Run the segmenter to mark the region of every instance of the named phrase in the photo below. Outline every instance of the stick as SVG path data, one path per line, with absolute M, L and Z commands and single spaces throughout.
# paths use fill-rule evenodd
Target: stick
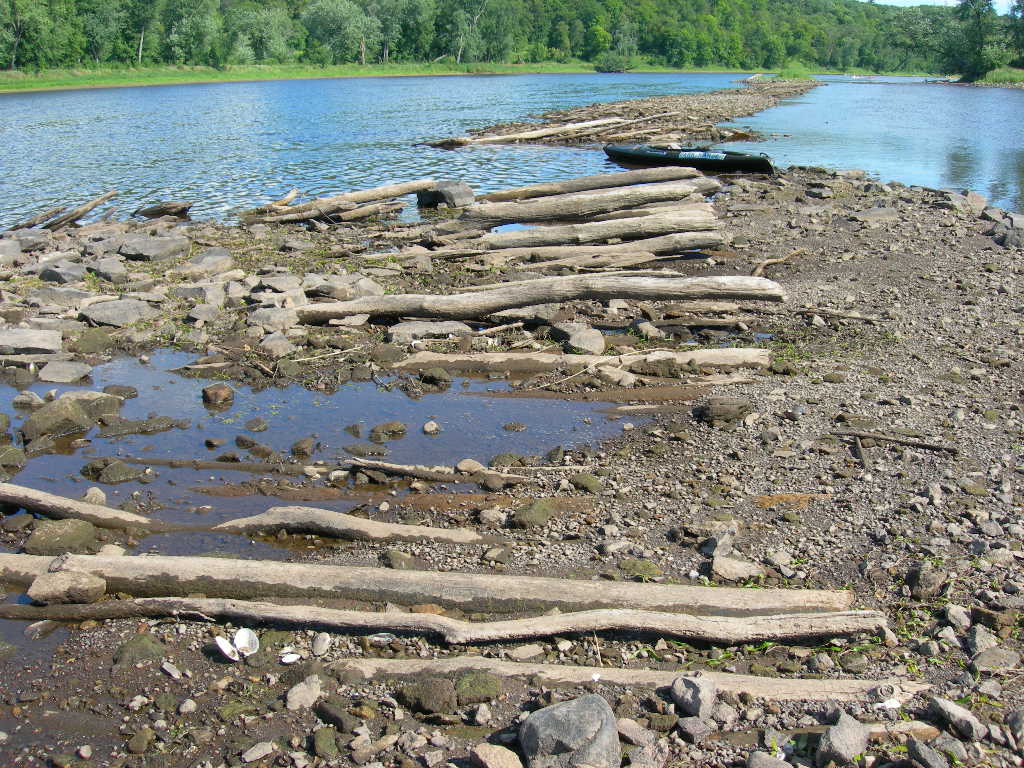
M 759 277 L 763 275 L 764 271 L 767 267 L 784 263 L 796 256 L 806 252 L 806 249 L 801 248 L 792 251 L 784 257 L 767 259 L 757 264 L 751 273 L 752 277 Z
M 775 614 L 844 611 L 852 605 L 854 594 L 846 590 L 758 589 L 649 584 L 453 572 L 409 571 L 391 569 L 205 557 L 65 555 L 58 559 L 20 555 L 0 554 L 0 582 L 26 586 L 34 576 L 49 569 L 92 573 L 105 579 L 110 593 L 123 592 L 137 596 L 163 596 L 199 593 L 212 597 L 255 599 L 274 597 L 349 599 L 377 603 L 388 602 L 409 605 L 431 602 L 462 610 L 512 613 L 557 608 L 562 611 L 620 608 L 737 617 Z
M 670 300 L 705 298 L 783 301 L 786 294 L 777 283 L 762 278 L 734 277 L 714 277 L 673 279 L 596 275 L 544 278 L 533 280 L 511 288 L 497 287 L 492 290 L 440 296 L 425 294 L 401 294 L 358 298 L 348 301 L 308 304 L 296 308 L 300 322 L 307 324 L 324 324 L 333 319 L 359 314 L 388 317 L 414 316 L 424 318 L 457 319 L 476 319 L 504 310 L 541 304 L 590 299 L 596 300 L 625 299 Z
M 407 465 L 397 464 L 360 458 L 354 458 L 343 461 L 342 465 L 379 471 L 388 474 L 406 477 L 411 477 L 438 482 L 472 482 L 475 475 L 460 473 L 455 467 L 447 466 L 437 466 Z M 503 473 L 484 468 L 477 475 L 486 476 L 498 479 L 508 485 L 527 482 L 528 478 L 523 476 Z
M 336 662 L 330 666 L 337 672 L 357 673 L 368 679 L 413 676 L 450 676 L 463 672 L 481 670 L 504 677 L 536 677 L 550 684 L 582 685 L 600 682 L 607 684 L 660 688 L 669 686 L 684 672 L 628 668 L 593 667 L 507 662 L 476 656 L 465 656 L 452 658 L 424 660 L 372 659 L 348 659 Z M 892 688 L 893 697 L 903 702 L 924 691 L 929 690 L 931 686 L 901 678 L 874 680 L 845 679 L 830 680 L 769 678 L 714 672 L 701 672 L 715 682 L 719 691 L 777 701 L 795 700 L 814 701 L 873 701 L 877 699 L 876 690 Z
M 959 455 L 959 448 L 943 444 L 931 443 L 889 434 L 866 431 L 838 430 L 829 433 L 836 436 L 851 437 L 862 439 L 870 439 L 895 443 L 907 446 L 929 450 L 949 453 L 953 455 Z
M 118 194 L 117 190 L 112 190 L 67 213 L 49 221 L 43 225 L 43 228 L 53 231 L 57 231 L 63 227 L 73 223 L 91 211 L 114 197 Z
M 58 206 L 45 211 L 38 215 L 25 221 L 16 224 L 10 227 L 8 231 L 33 228 L 43 223 L 60 214 L 66 210 L 66 206 Z
M 162 523 L 140 515 L 101 505 L 75 500 L 22 486 L 6 483 L 0 483 L 0 502 L 17 506 L 33 512 L 57 519 L 72 519 L 85 520 L 100 528 L 113 529 L 139 528 L 154 531 L 164 527 Z
M 291 533 L 308 533 L 341 539 L 364 541 L 405 541 L 409 542 L 436 541 L 463 545 L 495 542 L 494 537 L 484 536 L 472 530 L 456 528 L 451 529 L 381 522 L 323 509 L 299 506 L 273 507 L 261 514 L 229 520 L 213 527 L 214 531 L 251 534 L 263 531 L 285 530 Z
M 727 645 L 773 641 L 791 641 L 880 631 L 887 623 L 883 614 L 872 611 L 735 618 L 664 613 L 633 610 L 600 610 L 491 622 L 470 622 L 432 614 L 343 610 L 304 605 L 279 605 L 274 603 L 224 599 L 192 598 L 145 598 L 133 600 L 108 601 L 86 605 L 55 605 L 42 608 L 24 605 L 0 604 L 0 619 L 73 621 L 197 614 L 238 624 L 287 625 L 305 628 L 322 628 L 337 632 L 388 630 L 440 636 L 447 644 L 462 645 L 589 633 L 615 631 L 683 638 L 687 640 Z

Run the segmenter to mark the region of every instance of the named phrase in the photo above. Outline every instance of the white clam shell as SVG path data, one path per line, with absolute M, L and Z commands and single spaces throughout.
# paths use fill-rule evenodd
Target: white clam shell
M 231 661 L 239 661 L 240 657 L 239 653 L 235 646 L 225 638 L 221 636 L 216 636 L 215 642 L 222 654 Z
M 301 659 L 301 655 L 297 653 L 292 652 L 283 654 L 280 658 L 280 663 L 287 665 L 293 664 Z
M 258 637 L 253 630 L 246 628 L 241 628 L 235 634 L 233 641 L 234 646 L 240 654 L 247 657 L 257 652 L 260 646 Z

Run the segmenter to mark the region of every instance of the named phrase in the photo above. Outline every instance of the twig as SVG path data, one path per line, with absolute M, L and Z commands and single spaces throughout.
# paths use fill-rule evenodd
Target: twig
M 761 277 L 768 266 L 772 266 L 784 263 L 796 256 L 806 252 L 805 248 L 800 248 L 792 251 L 784 257 L 767 259 L 757 264 L 751 273 L 751 277 Z
M 943 444 L 933 443 L 882 433 L 866 431 L 837 430 L 830 433 L 835 436 L 846 437 L 853 437 L 859 439 L 869 439 L 890 442 L 907 446 L 929 450 L 945 452 L 955 455 L 959 455 L 959 448 Z

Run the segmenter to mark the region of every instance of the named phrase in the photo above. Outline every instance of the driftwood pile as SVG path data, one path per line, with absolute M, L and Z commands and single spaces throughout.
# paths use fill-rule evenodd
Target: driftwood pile
M 431 179 L 423 179 L 415 181 L 390 185 L 325 197 L 296 205 L 292 204 L 299 194 L 299 190 L 294 189 L 279 200 L 241 213 L 240 218 L 247 224 L 274 224 L 307 222 L 334 223 L 349 222 L 394 214 L 402 210 L 404 203 L 395 200 L 395 198 L 433 188 L 436 183 Z

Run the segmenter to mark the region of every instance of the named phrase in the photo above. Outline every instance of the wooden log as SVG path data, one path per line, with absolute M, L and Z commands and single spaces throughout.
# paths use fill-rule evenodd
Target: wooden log
M 72 224 L 96 208 L 114 197 L 118 194 L 117 190 L 112 190 L 62 215 L 48 221 L 41 226 L 51 231 L 56 231 L 70 224 Z
M 722 245 L 724 241 L 723 235 L 716 231 L 702 232 L 686 232 L 607 245 L 555 246 L 542 246 L 526 248 L 511 248 L 487 251 L 474 249 L 437 251 L 433 252 L 433 257 L 482 256 L 492 260 L 539 262 L 583 256 L 619 255 L 629 253 L 652 253 L 656 255 L 671 255 L 704 248 L 713 248 Z
M 601 118 L 594 120 L 576 123 L 562 124 L 536 129 L 501 135 L 488 135 L 447 138 L 432 142 L 427 142 L 426 145 L 437 148 L 448 148 L 478 144 L 490 144 L 513 143 L 520 141 L 543 138 L 593 127 L 604 126 L 623 122 L 622 118 Z
M 541 304 L 582 300 L 638 299 L 657 300 L 712 299 L 783 301 L 786 295 L 778 284 L 764 278 L 732 277 L 674 278 L 625 277 L 613 275 L 609 276 L 579 276 L 543 278 L 510 288 L 498 285 L 492 290 L 449 295 L 403 294 L 368 297 L 339 302 L 313 303 L 296 308 L 300 323 L 322 325 L 330 320 L 358 314 L 368 314 L 375 317 L 410 317 L 452 319 L 477 319 L 505 310 Z
M 119 509 L 72 499 L 22 486 L 6 483 L 0 483 L 0 503 L 14 505 L 45 516 L 57 519 L 75 519 L 87 521 L 100 528 L 115 529 L 139 528 L 154 531 L 165 527 L 162 523 L 144 516 L 124 511 Z
M 656 271 L 640 270 L 633 271 L 623 270 L 615 273 L 607 273 L 627 277 L 637 276 L 642 277 L 675 278 L 686 278 L 691 277 L 685 273 L 668 270 L 660 270 Z M 528 279 L 462 287 L 462 292 L 471 292 L 490 291 L 499 288 L 509 288 L 531 283 L 535 280 L 545 278 L 536 277 Z
M 331 669 L 336 673 L 356 674 L 368 680 L 413 676 L 453 676 L 464 672 L 483 671 L 503 677 L 536 678 L 546 684 L 563 685 L 586 685 L 596 682 L 633 687 L 660 688 L 670 686 L 684 671 L 666 671 L 637 668 L 595 667 L 508 662 L 477 656 L 464 656 L 442 659 L 343 659 L 332 664 Z M 776 701 L 845 701 L 874 702 L 893 697 L 902 703 L 930 689 L 930 685 L 902 678 L 874 679 L 787 679 L 702 671 L 715 682 L 718 691 Z
M 241 218 L 256 216 L 261 214 L 274 212 L 278 209 L 282 209 L 289 205 L 297 198 L 300 193 L 299 188 L 293 188 L 284 196 L 277 200 L 254 208 L 239 212 Z
M 187 219 L 189 211 L 195 203 L 188 201 L 166 201 L 148 207 L 136 209 L 131 215 L 152 219 L 164 216 L 169 216 L 181 219 Z
M 901 445 L 934 451 L 950 453 L 957 456 L 960 450 L 954 446 L 923 441 L 899 435 L 869 431 L 835 430 L 829 434 L 842 437 L 853 437 L 861 439 L 869 439 L 877 441 L 892 442 Z
M 650 252 L 638 251 L 636 252 L 606 253 L 585 253 L 574 255 L 559 259 L 533 262 L 531 267 L 542 271 L 547 270 L 565 268 L 584 269 L 633 267 L 658 261 L 669 260 L 675 260 L 683 256 L 670 256 L 658 255 Z M 706 247 L 711 244 L 706 244 L 701 247 Z
M 33 228 L 57 216 L 66 210 L 66 206 L 58 206 L 47 210 L 40 214 L 27 220 L 15 224 L 10 227 L 8 231 Z
M 634 208 L 629 208 L 602 214 L 597 214 L 587 218 L 591 222 L 608 221 L 671 213 L 673 212 L 684 213 L 694 209 L 702 208 L 707 205 L 702 195 L 694 195 L 689 198 L 677 201 L 667 201 Z
M 751 589 L 562 579 L 545 577 L 417 571 L 221 558 L 162 556 L 158 555 L 110 557 L 83 555 L 64 555 L 49 566 L 54 569 L 92 573 L 106 579 L 109 593 L 122 592 L 137 596 L 169 596 L 198 593 L 213 597 L 243 598 L 286 597 L 351 599 L 377 603 L 390 602 L 407 605 L 431 602 L 463 610 L 503 612 L 546 610 L 576 611 L 603 608 L 623 608 L 724 616 L 742 616 L 843 611 L 850 608 L 855 594 L 842 590 L 782 589 Z M 5 568 L 5 559 L 25 556 L 0 555 L 0 572 L 14 584 L 26 584 L 12 577 L 32 563 L 17 561 L 14 569 Z
M 14 554 L 0 553 L 0 584 L 7 584 L 27 588 L 38 576 L 48 572 L 50 566 L 54 561 L 54 557 L 23 554 Z
M 713 230 L 720 228 L 721 223 L 710 205 L 703 204 L 699 208 L 695 206 L 683 212 L 675 212 L 609 221 L 534 228 L 508 232 L 488 233 L 476 240 L 469 241 L 463 244 L 467 248 L 480 247 L 488 250 L 555 245 L 596 243 L 614 238 L 633 240 L 677 233 Z
M 548 353 L 541 352 L 445 353 L 418 352 L 391 365 L 392 371 L 415 371 L 438 367 L 455 371 L 490 372 L 545 372 L 554 370 L 605 366 L 627 370 L 640 364 L 667 361 L 679 366 L 693 366 L 726 370 L 737 368 L 765 368 L 771 363 L 769 350 L 757 348 L 719 348 L 630 354 L 614 356 Z
M 0 603 L 0 618 L 27 620 L 83 621 L 145 617 L 201 617 L 244 625 L 284 625 L 307 629 L 325 629 L 336 632 L 367 631 L 387 631 L 440 636 L 448 644 L 461 645 L 613 631 L 678 638 L 699 642 L 731 645 L 769 641 L 783 642 L 877 632 L 887 625 L 883 613 L 864 611 L 734 618 L 626 610 L 598 610 L 493 622 L 470 622 L 432 614 L 343 610 L 306 605 L 279 605 L 274 603 L 226 599 L 171 597 L 99 602 L 87 605 L 55 605 L 44 607 Z
M 164 466 L 174 468 L 182 468 L 206 471 L 227 471 L 260 474 L 279 474 L 291 476 L 298 476 L 304 474 L 304 466 L 297 464 L 257 462 L 235 462 L 192 459 L 171 459 L 156 457 L 142 457 L 120 456 L 119 459 L 127 463 L 148 466 Z
M 361 204 L 386 200 L 433 187 L 436 182 L 432 179 L 422 179 L 414 181 L 362 190 L 321 198 L 295 206 L 275 206 L 269 211 L 253 210 L 242 214 L 243 220 L 276 223 L 302 221 L 326 216 L 356 209 Z
M 359 207 L 340 213 L 331 217 L 331 218 L 342 221 L 350 221 L 366 219 L 375 216 L 391 214 L 400 211 L 405 207 L 404 203 L 398 202 L 386 202 L 359 206 Z
M 307 221 L 313 219 L 327 218 L 348 211 L 354 210 L 358 207 L 356 203 L 349 201 L 323 199 L 294 210 L 290 207 L 286 207 L 277 212 L 272 212 L 265 215 L 250 216 L 244 220 L 250 223 L 290 223 Z
M 700 176 L 700 172 L 692 168 L 664 166 L 662 167 L 580 177 L 567 180 L 507 189 L 476 196 L 477 202 L 503 202 L 520 200 L 641 184 L 690 179 Z
M 299 210 L 306 207 L 315 207 L 322 201 L 348 202 L 358 204 L 387 200 L 433 187 L 436 182 L 431 177 L 407 182 L 354 191 L 319 199 L 297 206 L 293 206 L 292 210 Z
M 455 467 L 445 466 L 404 465 L 361 458 L 352 458 L 344 461 L 342 465 L 357 468 L 364 468 L 402 477 L 410 477 L 437 482 L 453 482 L 460 483 L 482 481 L 487 478 L 498 480 L 507 486 L 527 482 L 528 478 L 524 476 L 504 473 L 487 468 L 471 474 L 460 473 Z
M 389 523 L 371 520 L 329 510 L 300 506 L 271 507 L 262 514 L 229 520 L 213 527 L 214 531 L 251 534 L 256 532 L 284 530 L 290 533 L 308 533 L 341 539 L 363 541 L 405 541 L 409 542 L 434 541 L 463 545 L 493 542 L 495 538 L 484 536 L 473 530 L 457 528 L 450 529 L 424 526 Z
M 706 177 L 701 176 L 688 180 L 663 182 L 545 197 L 515 202 L 477 203 L 464 209 L 463 216 L 467 221 L 485 221 L 493 224 L 574 220 L 626 208 L 637 207 L 656 202 L 684 199 L 695 193 L 707 194 L 720 189 L 719 181 Z

